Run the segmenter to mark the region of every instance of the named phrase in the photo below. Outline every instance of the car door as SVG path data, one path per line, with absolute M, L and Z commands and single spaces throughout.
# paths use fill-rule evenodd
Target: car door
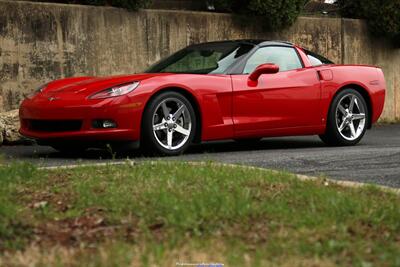
M 243 74 L 237 75 L 232 75 L 233 95 L 233 115 L 235 134 L 237 136 L 249 134 L 261 134 L 272 129 L 277 129 L 297 127 L 309 127 L 315 125 L 321 124 L 320 117 L 320 83 L 315 68 L 304 68 L 301 60 L 297 52 L 294 47 L 287 46 L 266 46 L 258 49 L 247 61 L 244 67 Z M 259 77 L 258 81 L 254 83 L 249 80 L 249 74 L 253 72 L 257 66 L 266 63 L 272 63 L 278 65 L 280 69 L 278 73 L 272 74 L 264 74 Z

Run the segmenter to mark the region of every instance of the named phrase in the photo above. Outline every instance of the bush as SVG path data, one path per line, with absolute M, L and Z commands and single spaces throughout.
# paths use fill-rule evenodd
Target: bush
M 339 0 L 338 3 L 343 17 L 366 19 L 371 32 L 380 36 L 385 36 L 392 39 L 397 47 L 400 47 L 400 0 Z
M 281 1 L 273 0 L 253 0 L 249 2 L 248 9 L 253 13 L 264 17 L 267 24 L 271 29 L 280 28 L 292 25 L 295 21 L 302 10 L 306 1 L 302 0 L 279 0 Z
M 40 2 L 49 2 L 60 3 L 75 4 L 88 5 L 107 6 L 111 6 L 125 8 L 131 10 L 137 10 L 138 8 L 142 8 L 148 6 L 151 1 L 152 0 L 35 0 L 33 1 Z
M 235 0 L 215 0 L 213 1 L 206 1 L 213 3 L 217 11 L 231 11 L 235 13 L 249 15 L 254 15 L 263 17 L 264 21 L 263 25 L 269 30 L 277 30 L 293 24 L 302 10 L 307 0 Z
M 216 0 L 212 1 L 206 1 L 206 4 L 210 4 L 210 3 L 214 6 L 217 11 L 226 12 L 231 12 L 232 10 L 232 1 L 230 0 Z

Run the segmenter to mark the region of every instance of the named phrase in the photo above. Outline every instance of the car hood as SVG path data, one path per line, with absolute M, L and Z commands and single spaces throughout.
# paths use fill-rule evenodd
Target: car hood
M 103 90 L 119 85 L 131 82 L 137 81 L 141 81 L 158 76 L 172 75 L 167 73 L 161 73 L 159 74 L 143 74 L 127 75 L 104 77 L 88 77 L 70 78 L 54 81 L 48 84 L 41 94 L 44 97 L 48 97 L 58 95 L 79 95 L 88 96 L 97 92 Z

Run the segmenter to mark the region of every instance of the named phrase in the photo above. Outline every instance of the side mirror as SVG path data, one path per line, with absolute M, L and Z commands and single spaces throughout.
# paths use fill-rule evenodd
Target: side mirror
M 258 81 L 259 77 L 263 74 L 273 74 L 279 72 L 279 66 L 275 64 L 273 64 L 267 63 L 269 64 L 264 64 L 260 65 L 250 74 L 249 79 L 252 81 Z

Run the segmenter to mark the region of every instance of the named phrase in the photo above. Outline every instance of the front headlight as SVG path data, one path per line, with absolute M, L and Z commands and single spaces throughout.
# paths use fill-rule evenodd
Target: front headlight
M 119 85 L 102 91 L 96 93 L 90 96 L 89 99 L 101 99 L 115 97 L 125 95 L 131 92 L 139 86 L 139 82 L 131 82 L 131 83 Z
M 48 84 L 43 84 L 45 85 L 42 85 L 34 90 L 33 92 L 25 95 L 24 96 L 29 99 L 33 98 L 34 96 L 40 93 L 46 88 Z

